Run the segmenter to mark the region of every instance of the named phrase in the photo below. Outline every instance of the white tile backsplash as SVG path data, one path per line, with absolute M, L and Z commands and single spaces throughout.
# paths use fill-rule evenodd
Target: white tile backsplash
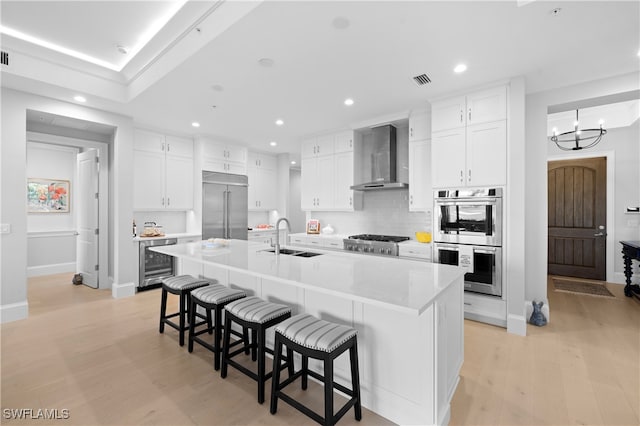
M 368 191 L 363 194 L 363 208 L 354 212 L 307 212 L 307 219 L 319 219 L 322 228 L 331 223 L 336 233 L 350 235 L 363 233 L 405 236 L 415 239 L 415 231 L 426 231 L 431 232 L 431 212 L 409 212 L 408 205 L 408 190 L 404 189 L 400 190 L 392 190 Z

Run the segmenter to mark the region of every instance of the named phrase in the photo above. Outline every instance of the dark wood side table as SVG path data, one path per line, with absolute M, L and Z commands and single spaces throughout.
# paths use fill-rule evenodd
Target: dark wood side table
M 624 262 L 624 271 L 626 279 L 626 284 L 624 288 L 624 292 L 627 297 L 631 297 L 633 295 L 640 298 L 640 285 L 631 285 L 632 267 L 632 260 L 634 259 L 640 261 L 640 241 L 620 241 L 623 247 L 622 251 Z

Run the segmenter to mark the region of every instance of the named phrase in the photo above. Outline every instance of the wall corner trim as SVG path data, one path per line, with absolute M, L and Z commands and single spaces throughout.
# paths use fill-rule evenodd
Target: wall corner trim
M 117 299 L 118 298 L 122 298 L 127 297 L 134 296 L 136 292 L 135 285 L 132 281 L 128 283 L 121 284 L 113 283 L 112 286 L 112 297 Z
M 25 301 L 17 303 L 10 304 L 0 305 L 0 323 L 6 323 L 20 320 L 28 318 L 28 303 L 25 299 Z
M 513 334 L 522 336 L 526 336 L 527 327 L 527 323 L 525 317 L 521 315 L 508 314 L 507 319 L 507 332 Z

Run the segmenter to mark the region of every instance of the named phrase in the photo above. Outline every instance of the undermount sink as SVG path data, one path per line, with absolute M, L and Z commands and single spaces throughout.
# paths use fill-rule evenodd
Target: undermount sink
M 321 253 L 309 252 L 298 250 L 296 250 L 283 248 L 281 249 L 280 250 L 280 254 L 285 255 L 290 255 L 298 257 L 312 257 L 323 254 Z M 275 253 L 275 249 L 266 249 L 268 250 L 263 250 L 270 253 Z

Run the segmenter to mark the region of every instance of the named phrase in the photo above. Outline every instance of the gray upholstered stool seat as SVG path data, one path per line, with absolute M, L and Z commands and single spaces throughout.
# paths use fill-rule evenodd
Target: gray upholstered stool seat
M 194 341 L 196 342 L 214 353 L 214 369 L 219 371 L 222 342 L 222 330 L 243 338 L 233 343 L 232 346 L 245 342 L 246 353 L 249 353 L 249 346 L 248 332 L 243 330 L 242 334 L 229 329 L 224 329 L 222 321 L 222 311 L 227 304 L 236 300 L 246 297 L 246 291 L 234 289 L 216 283 L 208 286 L 198 288 L 192 291 L 190 295 L 191 302 L 190 313 L 189 338 L 188 350 L 192 353 Z M 214 320 L 213 325 L 208 322 L 206 328 L 198 330 L 195 329 L 204 323 L 196 324 L 195 316 L 197 311 L 197 305 L 205 309 L 209 319 L 213 311 Z M 210 344 L 198 336 L 205 333 L 214 334 L 213 344 Z
M 266 347 L 266 330 L 291 316 L 291 308 L 285 305 L 267 302 L 258 297 L 252 296 L 228 303 L 225 307 L 225 330 L 231 330 L 232 323 L 240 324 L 245 329 L 251 330 L 252 337 L 250 347 L 253 361 L 258 361 L 257 374 L 234 360 L 233 357 L 241 353 L 244 349 L 240 349 L 230 352 L 230 333 L 225 333 L 223 347 L 221 377 L 225 379 L 229 364 L 258 382 L 258 401 L 261 405 L 264 401 L 265 381 L 272 377 L 274 371 L 279 371 L 285 368 L 289 368 L 289 373 L 293 375 L 293 361 L 292 352 L 288 350 L 286 358 L 278 357 L 285 362 L 274 364 L 272 372 L 265 373 L 265 357 L 266 353 L 274 354 L 272 349 Z
M 275 328 L 274 365 L 279 365 L 282 347 L 286 345 L 288 357 L 291 350 L 302 355 L 302 367 L 298 372 L 290 373 L 286 380 L 280 383 L 280 370 L 274 370 L 270 408 L 272 414 L 277 413 L 277 400 L 281 399 L 311 418 L 323 425 L 335 425 L 353 406 L 356 420 L 362 420 L 361 408 L 358 359 L 357 352 L 357 332 L 354 328 L 330 322 L 316 318 L 308 314 L 299 314 L 279 323 Z M 302 377 L 302 390 L 306 389 L 309 375 L 323 382 L 324 386 L 324 417 L 313 411 L 283 392 L 284 388 L 295 381 L 298 377 Z M 350 389 L 333 381 L 333 363 L 336 358 L 349 349 L 352 385 Z M 334 388 L 346 394 L 350 399 L 334 415 L 333 392 Z M 322 375 L 314 371 L 308 369 L 308 357 L 323 361 L 324 370 Z
M 191 291 L 200 287 L 207 286 L 212 283 L 217 283 L 217 281 L 197 278 L 190 275 L 181 275 L 177 276 L 169 277 L 161 279 L 162 287 L 159 332 L 163 334 L 165 323 L 179 331 L 179 340 L 180 346 L 184 346 L 184 333 L 187 329 L 186 324 L 187 316 L 189 312 L 189 295 Z M 168 293 L 179 295 L 180 299 L 178 312 L 168 315 L 166 313 L 166 309 Z M 168 319 L 179 315 L 179 324 L 176 324 Z M 211 317 L 207 315 L 207 323 L 211 325 Z
M 348 340 L 357 334 L 356 329 L 350 327 L 329 322 L 324 320 L 318 319 L 308 314 L 301 314 L 290 318 L 276 325 L 275 331 L 281 334 L 296 343 L 307 348 L 327 352 L 331 352 Z

